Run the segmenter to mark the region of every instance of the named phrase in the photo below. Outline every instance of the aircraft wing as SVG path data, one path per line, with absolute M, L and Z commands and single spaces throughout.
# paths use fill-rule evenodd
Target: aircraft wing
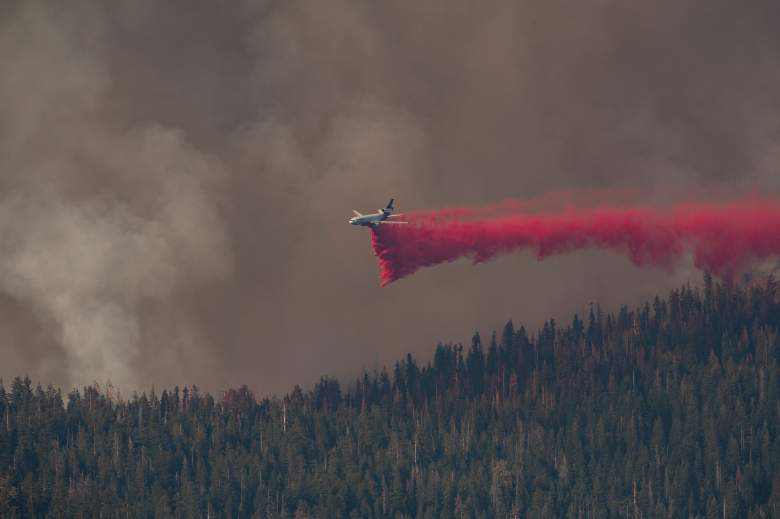
M 408 222 L 400 221 L 393 221 L 386 220 L 382 221 L 379 221 L 374 223 L 386 225 L 387 224 L 408 224 Z
M 353 209 L 354 210 L 352 210 L 355 215 L 359 217 L 365 216 L 359 212 L 358 211 Z

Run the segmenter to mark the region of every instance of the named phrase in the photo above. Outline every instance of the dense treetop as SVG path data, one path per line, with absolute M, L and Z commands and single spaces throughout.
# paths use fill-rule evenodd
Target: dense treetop
M 343 388 L 336 379 L 324 378 L 312 388 L 258 401 L 246 387 L 228 390 L 218 400 L 194 387 L 146 393 L 124 400 L 96 384 L 63 396 L 59 389 L 34 387 L 29 379 L 17 378 L 0 388 L 0 517 L 238 517 L 242 518 L 429 517 L 735 518 L 776 517 L 780 511 L 780 301 L 775 279 L 744 288 L 715 284 L 707 275 L 702 289 L 686 286 L 633 310 L 625 307 L 610 315 L 596 308 L 564 325 L 551 320 L 533 334 L 510 323 L 486 340 L 476 334 L 469 345 L 438 345 L 430 362 L 408 356 L 382 372 L 366 373 Z

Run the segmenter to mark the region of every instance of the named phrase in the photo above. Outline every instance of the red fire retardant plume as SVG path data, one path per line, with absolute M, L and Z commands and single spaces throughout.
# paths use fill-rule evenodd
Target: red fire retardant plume
M 554 213 L 526 212 L 522 203 L 507 203 L 487 209 L 452 209 L 422 213 L 405 213 L 401 218 L 409 225 L 382 225 L 372 230 L 372 244 L 380 266 L 381 286 L 386 285 L 420 269 L 465 257 L 477 264 L 511 252 L 529 250 L 540 260 L 553 255 L 594 248 L 606 250 L 625 255 L 637 266 L 673 269 L 689 252 L 696 266 L 729 281 L 756 261 L 780 257 L 780 203 L 766 200 L 745 200 L 725 203 L 685 203 L 662 209 L 645 207 L 631 208 L 603 207 L 587 209 L 569 209 Z

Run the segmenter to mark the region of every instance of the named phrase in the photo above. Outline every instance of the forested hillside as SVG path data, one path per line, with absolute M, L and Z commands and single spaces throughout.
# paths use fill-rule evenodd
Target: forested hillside
M 745 289 L 719 285 L 706 276 L 703 289 L 685 287 L 636 309 L 605 314 L 596 309 L 567 323 L 550 321 L 534 334 L 509 324 L 490 338 L 475 335 L 469 346 L 439 345 L 430 359 L 407 358 L 381 373 L 368 373 L 346 386 L 326 377 L 309 392 L 297 388 L 285 397 L 257 400 L 244 386 L 216 398 L 193 387 L 151 392 L 123 400 L 96 386 L 67 394 L 17 378 L 0 389 L 0 517 L 267 517 L 430 517 L 735 518 L 780 516 L 780 357 L 778 288 L 773 280 Z

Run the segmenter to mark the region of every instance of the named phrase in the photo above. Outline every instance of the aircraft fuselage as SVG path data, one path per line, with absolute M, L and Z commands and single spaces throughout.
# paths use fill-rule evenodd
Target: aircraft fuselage
M 387 219 L 391 214 L 389 211 L 386 212 L 380 209 L 379 212 L 371 214 L 353 217 L 348 220 L 351 225 L 368 226 L 375 227 L 381 222 Z
M 387 220 L 393 216 L 398 216 L 393 214 L 394 209 L 393 205 L 394 199 L 391 199 L 385 208 L 380 209 L 375 213 L 365 215 L 353 210 L 356 215 L 348 220 L 351 225 L 364 226 L 375 228 L 382 224 L 404 224 L 408 223 L 395 220 Z

